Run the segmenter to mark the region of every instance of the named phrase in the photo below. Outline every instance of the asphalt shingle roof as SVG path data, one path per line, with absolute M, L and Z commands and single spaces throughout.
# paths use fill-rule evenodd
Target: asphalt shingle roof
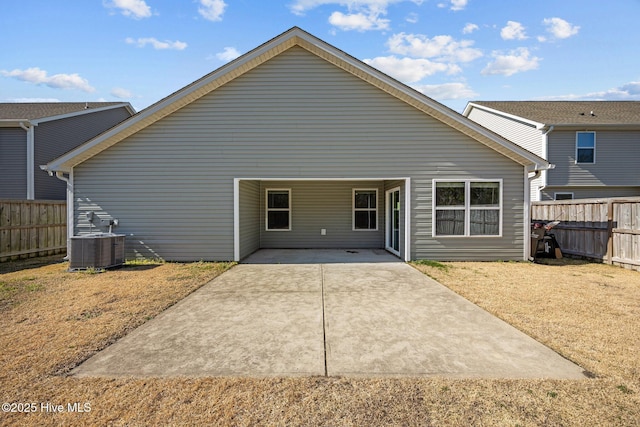
M 0 103 L 0 119 L 12 120 L 13 119 L 25 119 L 30 120 L 41 119 L 47 117 L 73 113 L 89 109 L 105 107 L 122 104 L 122 102 L 60 102 L 56 103 Z
M 549 125 L 582 125 L 586 124 L 595 125 L 630 125 L 640 124 L 640 101 L 473 101 L 473 103 L 541 123 Z

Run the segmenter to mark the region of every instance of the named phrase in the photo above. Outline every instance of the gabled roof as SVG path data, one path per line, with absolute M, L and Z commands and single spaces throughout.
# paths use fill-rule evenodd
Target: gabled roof
M 57 102 L 55 103 L 0 103 L 0 120 L 9 121 L 17 121 L 21 120 L 34 121 L 41 121 L 59 116 L 63 116 L 87 113 L 112 108 L 125 107 L 129 109 L 132 115 L 136 113 L 129 103 L 117 102 Z
M 640 125 L 640 101 L 472 101 L 466 107 L 464 115 L 468 115 L 471 108 L 477 107 L 507 114 L 548 126 L 595 125 Z
M 297 27 L 293 27 L 280 35 L 154 104 L 118 125 L 48 164 L 47 170 L 69 172 L 72 168 L 111 146 L 119 142 L 247 72 L 294 46 L 298 46 L 409 104 L 414 107 L 486 145 L 520 164 L 542 169 L 549 167 L 548 162 L 461 115 L 456 112 L 323 41 Z

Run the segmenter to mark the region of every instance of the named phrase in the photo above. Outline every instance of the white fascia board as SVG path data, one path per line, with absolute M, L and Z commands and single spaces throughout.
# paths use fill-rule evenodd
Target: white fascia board
M 534 127 L 538 130 L 541 130 L 548 126 L 546 124 L 538 122 L 519 116 L 478 104 L 469 101 L 462 114 L 467 118 L 473 108 L 475 108 L 489 112 L 493 114 L 499 115 L 509 119 L 525 123 Z
M 28 119 L 0 119 L 0 128 L 17 127 L 21 127 L 21 124 L 30 125 L 31 125 L 31 121 Z

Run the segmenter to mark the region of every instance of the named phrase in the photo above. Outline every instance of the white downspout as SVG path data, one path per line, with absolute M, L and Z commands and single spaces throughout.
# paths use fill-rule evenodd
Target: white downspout
M 550 125 L 548 129 L 542 134 L 542 144 L 541 157 L 549 162 L 548 153 L 548 135 L 554 130 L 554 126 Z M 545 170 L 542 174 L 542 182 L 538 189 L 537 200 L 541 200 L 541 191 L 548 186 L 548 172 Z
M 71 238 L 74 234 L 74 203 L 73 184 L 73 172 L 69 172 L 68 177 L 65 177 L 63 172 L 57 170 L 55 176 L 62 181 L 66 182 L 67 188 L 66 196 L 67 206 L 67 255 L 64 259 L 69 259 L 71 254 Z
M 27 195 L 26 193 L 27 200 L 35 200 L 35 181 L 34 177 L 35 171 L 35 159 L 34 136 L 34 125 L 30 123 L 25 124 L 24 122 L 20 122 L 20 126 L 27 132 L 26 151 L 26 165 Z
M 528 261 L 530 257 L 531 233 L 530 227 L 531 219 L 531 182 L 535 179 L 539 177 L 542 171 L 535 164 L 532 171 L 530 166 L 526 166 L 524 169 L 524 233 L 525 239 L 523 259 Z M 531 172 L 535 173 L 531 176 L 528 176 Z

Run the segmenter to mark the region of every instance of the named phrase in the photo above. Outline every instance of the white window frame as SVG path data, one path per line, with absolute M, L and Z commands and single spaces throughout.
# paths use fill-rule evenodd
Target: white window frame
M 464 180 L 452 178 L 454 179 L 434 179 L 432 183 L 432 237 L 445 238 L 493 238 L 502 237 L 503 227 L 503 179 L 466 179 Z M 436 207 L 436 188 L 438 182 L 464 183 L 465 189 L 465 202 L 464 209 L 465 215 L 464 234 L 460 235 L 438 235 L 436 232 L 436 211 L 441 210 L 461 210 L 461 207 Z M 498 182 L 500 191 L 499 200 L 499 207 L 479 207 L 475 208 L 470 206 L 470 191 L 471 183 L 481 183 L 484 182 Z M 494 235 L 473 235 L 470 233 L 471 227 L 471 216 L 470 214 L 472 210 L 497 210 L 499 214 L 498 234 Z
M 287 232 L 292 230 L 292 194 L 291 188 L 266 188 L 265 191 L 265 231 L 283 232 Z M 287 211 L 288 213 L 289 227 L 286 229 L 269 229 L 269 211 Z M 288 208 L 269 208 L 269 192 L 285 192 L 285 190 L 288 194 L 288 200 L 289 204 Z
M 379 223 L 378 206 L 379 208 L 379 196 L 377 188 L 352 188 L 352 231 L 363 232 L 367 232 L 378 231 Z M 366 211 L 368 212 L 375 211 L 376 223 L 375 229 L 373 228 L 364 229 L 360 228 L 356 228 L 355 215 L 357 211 Z M 370 208 L 356 208 L 355 203 L 356 196 L 356 192 L 361 192 L 359 191 L 375 192 L 376 207 L 374 209 Z
M 596 148 L 597 144 L 596 140 L 597 136 L 595 131 L 578 131 L 577 133 L 576 131 L 575 146 L 575 164 L 595 164 L 596 162 Z M 579 134 L 593 134 L 593 162 L 579 162 L 578 159 L 578 144 Z
M 574 193 L 572 192 L 554 192 L 554 200 L 573 200 L 574 198 Z M 557 196 L 559 195 L 569 195 L 572 197 L 569 199 L 558 199 Z

